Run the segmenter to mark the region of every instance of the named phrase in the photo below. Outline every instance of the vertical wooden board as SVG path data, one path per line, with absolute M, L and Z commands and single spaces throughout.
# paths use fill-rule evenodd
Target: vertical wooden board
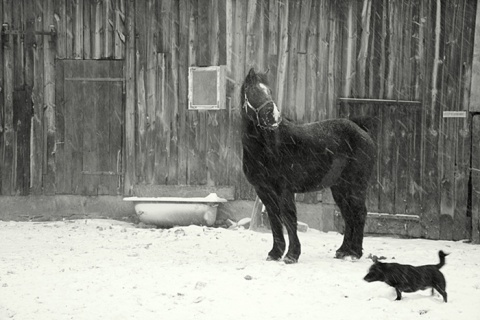
M 318 37 L 317 41 L 318 45 L 318 49 L 316 55 L 314 56 L 317 62 L 317 69 L 316 83 L 314 88 L 317 95 L 316 98 L 316 106 L 311 108 L 311 121 L 319 120 L 323 120 L 327 118 L 327 114 L 329 94 L 329 69 L 330 59 L 334 58 L 329 56 L 330 43 L 330 11 L 329 1 L 323 0 L 318 2 L 319 6 L 318 11 Z
M 207 138 L 206 147 L 206 169 L 207 173 L 206 182 L 208 186 L 214 186 L 218 184 L 218 180 L 221 178 L 220 174 L 222 166 L 227 164 L 220 161 L 221 144 L 220 139 L 220 128 L 223 124 L 220 120 L 221 115 L 224 111 L 221 110 L 217 111 L 206 111 L 206 140 Z M 209 12 L 209 24 L 211 27 L 209 40 L 210 56 L 210 65 L 219 65 L 219 56 L 218 49 L 219 51 L 218 35 L 220 31 L 219 28 L 218 6 L 212 3 Z
M 43 116 L 44 94 L 43 88 L 44 82 L 43 73 L 44 75 L 44 66 L 43 62 L 44 58 L 43 43 L 43 37 L 36 37 L 36 45 L 33 50 L 33 67 L 34 87 L 33 85 L 32 97 L 34 112 L 32 120 L 31 167 L 31 193 L 36 195 L 42 193 L 43 181 Z M 39 5 L 39 0 L 36 0 L 34 4 L 35 11 L 35 15 L 43 18 L 43 6 Z M 34 30 L 43 30 L 43 21 L 39 19 L 35 19 Z
M 154 149 L 156 124 L 155 117 L 155 108 L 157 104 L 156 87 L 156 71 L 157 56 L 155 38 L 154 34 L 157 22 L 155 14 L 149 14 L 145 17 L 147 26 L 146 29 L 146 75 L 145 89 L 146 99 L 146 120 L 145 136 L 146 146 L 145 151 L 146 171 L 145 175 L 147 183 L 152 184 L 155 179 L 154 170 L 155 154 Z M 155 8 L 153 0 L 148 0 L 146 6 L 146 12 L 153 13 Z
M 409 132 L 411 132 L 411 127 L 407 111 L 408 106 L 406 107 L 396 106 L 393 115 L 392 115 L 395 120 L 394 124 L 395 138 L 392 142 L 395 144 L 395 157 L 393 160 L 393 179 L 395 182 L 394 193 L 395 193 L 393 206 L 394 206 L 396 214 L 408 214 L 408 207 L 409 205 L 407 201 L 408 183 L 408 167 L 409 161 L 412 155 L 409 153 L 410 149 L 408 148 L 409 138 Z
M 116 175 L 108 176 L 105 182 L 109 195 L 121 194 L 122 187 L 122 162 L 124 150 L 124 134 L 125 130 L 124 123 L 125 116 L 124 111 L 125 106 L 123 93 L 124 85 L 124 81 L 116 81 L 110 84 L 110 92 L 108 101 L 109 107 L 109 132 L 108 147 L 109 145 L 109 162 L 108 160 L 109 169 L 116 173 Z M 113 61 L 109 69 L 109 74 L 111 78 L 123 78 L 123 65 L 124 65 L 123 61 Z
M 89 164 L 96 169 L 92 172 L 99 173 L 91 176 L 91 179 L 96 187 L 92 192 L 97 195 L 102 195 L 111 193 L 112 195 L 116 194 L 115 189 L 116 185 L 115 180 L 117 170 L 115 161 L 117 148 L 111 143 L 116 140 L 110 138 L 121 136 L 121 132 L 112 132 L 113 121 L 117 121 L 115 116 L 112 103 L 115 99 L 115 92 L 114 88 L 115 82 L 111 81 L 93 81 L 91 88 L 95 100 L 93 104 L 95 111 L 95 116 L 91 121 L 93 126 L 95 126 L 93 141 L 93 145 L 88 145 L 96 159 Z M 89 65 L 93 69 L 92 75 L 96 78 L 102 78 L 106 79 L 111 78 L 110 69 L 114 67 L 114 62 L 92 61 L 95 62 Z
M 286 84 L 288 72 L 288 48 L 290 33 L 289 31 L 290 27 L 288 16 L 289 18 L 289 6 L 290 8 L 289 0 L 280 0 L 279 3 L 279 8 L 278 12 L 279 18 L 279 42 L 278 63 L 276 79 L 276 88 L 277 104 L 280 111 L 282 112 L 285 110 L 286 102 Z
M 32 146 L 33 138 L 31 137 L 32 131 L 33 108 L 34 74 L 34 58 L 35 44 L 36 40 L 34 35 L 36 15 L 34 6 L 35 4 L 33 0 L 27 0 L 25 3 L 26 27 L 25 44 L 25 88 L 29 106 L 29 112 L 24 116 L 29 117 L 24 121 L 28 121 L 29 131 L 27 132 L 28 136 L 28 153 L 26 156 L 29 166 L 28 171 L 28 179 L 29 183 L 28 188 L 28 194 L 30 194 L 30 189 L 32 185 L 31 177 L 32 157 Z M 2 96 L 0 93 L 0 101 L 3 101 Z M 0 74 L 3 74 L 1 67 L 0 69 Z M 2 56 L 2 52 L 0 48 L 0 56 Z M 0 82 L 0 86 L 2 86 L 1 81 Z
M 336 117 L 336 109 L 335 109 L 337 97 L 339 96 L 339 87 L 340 78 L 338 72 L 340 71 L 339 66 L 341 63 L 341 59 L 337 56 L 341 51 L 340 24 L 336 15 L 335 8 L 334 6 L 330 4 L 329 17 L 330 17 L 329 34 L 328 73 L 328 94 L 326 118 L 332 118 Z
M 196 130 L 195 129 L 198 124 L 198 112 L 188 111 L 187 114 L 187 119 L 186 134 L 188 141 L 186 142 L 188 147 L 187 162 L 187 185 L 193 185 L 197 184 L 197 176 L 199 165 L 196 149 L 197 147 L 195 143 Z M 188 11 L 189 18 L 188 39 L 189 46 L 188 51 L 188 66 L 196 66 L 196 61 L 197 49 L 196 44 L 199 40 L 196 36 L 197 32 L 198 8 L 198 1 L 189 0 L 188 5 L 189 10 Z
M 342 79 L 342 97 L 355 97 L 357 96 L 355 79 L 357 54 L 356 56 L 357 46 L 357 21 L 356 17 L 357 7 L 357 2 L 351 1 L 346 4 L 345 12 L 346 26 L 343 30 L 343 47 L 345 51 L 343 64 L 344 68 Z
M 27 92 L 26 90 L 16 90 L 14 96 L 14 113 L 13 122 L 17 140 L 16 147 L 16 161 L 15 165 L 16 169 L 14 176 L 16 179 L 14 193 L 18 195 L 28 195 L 29 193 L 30 158 L 30 137 L 31 105 L 31 99 L 28 99 Z
M 296 119 L 302 122 L 306 122 L 306 96 L 307 74 L 307 62 L 308 58 L 307 45 L 307 35 L 312 9 L 312 2 L 309 0 L 307 1 L 302 1 L 300 5 L 300 21 L 298 43 L 298 63 L 297 68 L 298 72 L 297 74 L 295 107 Z
M 92 12 L 92 0 L 83 2 L 83 33 L 83 59 L 91 59 L 92 55 L 92 46 L 91 48 L 92 40 L 91 38 L 92 34 L 92 27 L 93 27 L 91 14 Z
M 472 119 L 472 162 L 471 175 L 472 183 L 472 198 L 471 221 L 471 237 L 472 243 L 480 244 L 480 115 L 475 115 Z
M 103 44 L 104 48 L 104 57 L 111 59 L 114 57 L 114 14 L 112 4 L 113 0 L 104 0 L 103 14 L 104 28 L 104 40 Z M 151 11 L 144 17 L 147 19 L 152 16 Z
M 126 79 L 125 106 L 125 153 L 123 157 L 125 160 L 123 167 L 125 173 L 124 176 L 124 195 L 132 195 L 133 186 L 136 182 L 136 174 L 135 137 L 135 100 L 136 102 L 135 92 L 135 21 L 134 17 L 135 5 L 134 1 L 126 1 L 126 33 L 125 70 Z
M 197 48 L 196 65 L 201 66 L 208 66 L 210 62 L 210 47 L 209 45 L 210 41 L 209 10 L 210 4 L 210 0 L 198 0 L 198 6 L 196 10 L 198 10 L 198 18 L 196 28 L 197 32 L 196 36 L 198 37 L 196 44 L 197 44 Z
M 235 198 L 245 199 L 249 197 L 251 187 L 246 180 L 242 170 L 242 154 L 241 131 L 240 100 L 240 89 L 247 71 L 246 66 L 246 22 L 248 9 L 246 6 L 246 1 L 237 1 L 235 7 L 234 28 L 235 32 L 234 39 L 234 51 L 236 54 L 234 58 L 233 78 L 235 81 L 235 86 L 233 92 L 233 100 L 231 100 L 231 110 L 230 114 L 232 127 L 233 127 L 232 134 L 234 142 L 234 152 L 232 155 L 232 168 L 229 179 L 230 183 L 237 186 L 235 190 L 236 195 Z
M 178 184 L 178 112 L 179 107 L 178 102 L 178 27 L 179 15 L 177 2 L 170 7 L 169 15 L 170 17 L 170 25 L 169 29 L 171 30 L 169 64 L 166 80 L 168 84 L 168 91 L 167 89 L 168 97 L 169 116 L 171 135 L 168 161 L 169 159 L 168 183 L 173 185 Z M 186 108 L 186 106 L 182 106 L 182 108 Z
M 54 20 L 55 24 L 54 25 L 57 31 L 56 48 L 56 57 L 59 59 L 65 59 L 67 56 L 67 48 L 66 44 L 67 36 L 67 21 L 66 2 L 63 0 L 54 0 Z
M 11 34 L 8 38 L 8 42 L 2 43 L 3 49 L 3 60 L 0 61 L 3 65 L 3 99 L 2 104 L 3 108 L 0 110 L 3 116 L 3 127 L 1 146 L 1 154 L 3 161 L 1 168 L 1 185 L 0 194 L 5 195 L 12 195 L 14 192 L 14 159 L 15 153 L 14 146 L 13 113 L 14 75 L 14 38 Z M 11 1 L 4 1 L 4 22 L 12 26 L 13 19 L 12 14 L 13 9 Z
M 57 194 L 65 194 L 70 192 L 70 178 L 67 174 L 70 159 L 67 158 L 66 151 L 70 149 L 66 143 L 65 130 L 65 122 L 66 114 L 64 94 L 65 87 L 64 84 L 64 61 L 57 61 L 55 71 L 55 83 L 56 87 L 55 94 L 55 116 L 56 128 L 55 132 L 56 140 L 56 173 L 55 177 L 56 191 Z
M 146 59 L 147 27 L 145 18 L 147 10 L 146 9 L 146 2 L 138 2 L 135 9 L 136 43 L 136 68 L 135 72 L 136 76 L 137 116 L 136 134 L 138 134 L 136 141 L 136 163 L 137 183 L 144 183 L 146 180 L 146 158 L 147 154 L 146 137 L 147 118 L 146 109 L 146 98 L 145 79 Z
M 369 48 L 370 38 L 370 31 L 372 12 L 372 0 L 364 0 L 361 10 L 361 31 L 359 36 L 360 40 L 360 45 L 358 49 L 357 63 L 357 77 L 358 97 L 366 97 L 367 90 L 366 86 L 367 82 L 367 61 Z
M 395 213 L 394 200 L 394 177 L 392 173 L 394 157 L 394 147 L 395 135 L 393 117 L 393 106 L 384 106 L 381 111 L 382 117 L 382 142 L 381 146 L 382 153 L 380 158 L 379 156 L 379 161 L 381 161 L 380 178 L 379 180 L 381 185 L 379 204 L 379 208 L 380 212 L 391 213 Z
M 73 30 L 74 34 L 74 45 L 73 49 L 74 53 L 73 54 L 75 59 L 83 59 L 83 55 L 84 41 L 83 37 L 84 33 L 84 27 L 83 29 L 84 24 L 83 19 L 83 5 L 84 1 L 74 1 L 73 4 L 74 22 L 74 26 Z
M 472 135 L 471 128 L 472 118 L 468 117 L 462 120 L 458 129 L 457 162 L 457 171 L 455 177 L 456 191 L 455 203 L 453 240 L 455 240 L 471 238 L 471 209 L 470 204 L 471 196 L 469 187 L 470 169 L 471 164 L 470 160 L 473 155 L 471 150 L 472 142 Z M 459 85 L 459 89 L 457 93 L 460 109 L 469 110 L 471 102 L 469 98 L 471 92 L 472 68 L 474 33 L 475 31 L 473 27 L 476 16 L 475 3 L 468 1 L 463 1 L 463 20 L 461 42 L 459 45 L 461 49 L 461 60 L 463 63 L 460 67 L 461 71 L 458 81 Z
M 114 23 L 114 59 L 124 59 L 125 55 L 126 30 L 125 21 L 126 23 L 126 13 L 125 0 L 116 0 L 115 2 L 114 15 L 115 19 Z
M 179 114 L 178 145 L 178 183 L 181 185 L 187 185 L 188 144 L 187 128 L 188 122 L 187 100 L 188 94 L 188 57 L 189 35 L 189 24 L 190 4 L 188 0 L 181 0 L 179 3 L 179 40 L 178 44 L 179 48 L 178 65 L 178 92 Z
M 268 53 L 271 55 L 278 55 L 278 42 L 279 26 L 278 22 L 279 8 L 279 1 L 275 0 L 269 0 L 268 5 L 269 3 L 268 10 L 268 28 L 269 32 L 268 45 Z
M 439 152 L 442 162 L 440 166 L 441 181 L 440 224 L 440 239 L 446 239 L 451 240 L 453 237 L 453 224 L 455 201 L 455 190 L 456 156 L 456 134 L 458 123 L 458 119 L 452 118 L 444 118 L 440 126 L 440 139 Z M 453 91 L 458 91 L 457 84 L 457 80 L 459 76 L 458 59 L 459 53 L 455 44 L 457 39 L 461 37 L 457 31 L 460 30 L 456 25 L 459 19 L 458 15 L 460 11 L 457 3 L 449 2 L 445 4 L 447 12 L 452 13 L 444 17 L 444 31 L 443 44 L 444 58 L 441 76 L 442 81 L 440 105 L 443 110 L 457 110 L 456 95 Z
M 64 159 L 69 165 L 65 167 L 65 192 L 73 194 L 81 194 L 83 191 L 83 177 L 82 173 L 83 167 L 83 139 L 84 129 L 83 131 L 85 113 L 82 108 L 76 107 L 78 101 L 82 101 L 85 94 L 84 86 L 69 80 L 69 78 L 80 77 L 85 77 L 84 66 L 80 61 L 70 61 L 64 65 L 64 73 L 65 77 L 64 88 L 65 126 L 65 141 L 64 145 L 65 155 Z
M 438 150 L 439 121 L 438 92 L 438 75 L 440 51 L 441 16 L 440 1 L 435 0 L 425 5 L 422 3 L 422 13 L 428 16 L 425 23 L 424 34 L 426 41 L 424 68 L 424 93 L 423 100 L 425 104 L 425 111 L 424 138 L 423 187 L 426 195 L 423 199 L 424 209 L 421 217 L 424 227 L 424 236 L 428 238 L 438 239 L 439 235 L 440 188 L 438 161 L 439 157 Z
M 44 127 L 44 145 L 46 146 L 44 156 L 44 181 L 43 185 L 44 189 L 44 193 L 48 195 L 55 194 L 55 82 L 55 48 L 52 41 L 45 41 L 44 46 L 44 76 L 45 80 L 44 85 L 44 102 L 45 106 L 44 113 L 45 120 Z M 53 0 L 47 0 L 44 5 L 45 9 L 43 19 L 43 26 L 44 30 L 48 29 L 51 24 L 53 24 Z
M 18 36 L 12 36 L 13 48 L 13 61 L 14 83 L 14 89 L 23 88 L 24 84 L 24 37 Z M 12 16 L 12 23 L 9 27 L 15 30 L 24 30 L 25 26 L 24 15 L 24 5 L 23 1 L 13 1 Z
M 160 184 L 167 184 L 168 175 L 167 158 L 168 157 L 167 150 L 167 146 L 169 139 L 169 128 L 166 116 L 165 108 L 166 100 L 165 95 L 166 85 L 166 81 L 165 77 L 166 73 L 165 67 L 166 68 L 165 56 L 162 52 L 157 54 L 156 71 L 156 90 L 157 102 L 155 112 L 155 179 L 155 183 Z
M 104 24 L 105 22 L 103 18 L 103 9 L 104 1 L 97 1 L 92 3 L 91 20 L 93 25 L 91 29 L 93 33 L 91 34 L 92 42 L 92 46 L 91 50 L 93 59 L 99 59 L 104 57 L 104 48 L 102 45 L 104 34 L 105 33 L 101 31 L 105 28 Z M 134 11 L 130 14 L 134 15 Z
M 320 120 L 316 117 L 317 109 L 325 110 L 323 104 L 317 103 L 317 93 L 320 88 L 317 82 L 317 78 L 325 76 L 318 73 L 317 66 L 319 60 L 317 56 L 318 48 L 318 31 L 319 19 L 318 12 L 319 6 L 317 1 L 314 1 L 313 4 L 308 29 L 306 63 L 305 88 L 305 113 L 304 122 L 310 122 Z M 323 85 L 322 81 L 320 85 Z
M 73 85 L 77 88 L 81 86 L 83 94 L 81 98 L 81 104 L 77 103 L 73 106 L 76 108 L 81 108 L 83 113 L 83 122 L 82 126 L 83 134 L 83 138 L 81 147 L 82 151 L 82 170 L 83 182 L 82 195 L 94 196 L 98 195 L 99 177 L 98 172 L 100 172 L 99 165 L 99 157 L 100 144 L 103 132 L 97 127 L 97 119 L 101 116 L 99 113 L 100 107 L 100 103 L 104 101 L 104 96 L 109 93 L 105 91 L 107 88 L 104 83 L 96 83 L 92 81 Z M 92 70 L 87 66 L 85 69 L 85 77 L 92 77 Z M 106 149 L 103 154 L 109 154 Z M 100 96 L 99 92 L 105 93 Z
M 476 17 L 474 31 L 473 46 L 472 73 L 471 88 L 480 88 L 480 17 L 480 6 L 477 2 L 476 11 Z M 480 90 L 472 90 L 470 94 L 470 111 L 480 111 Z
M 300 1 L 290 1 L 289 6 L 290 6 L 289 11 L 288 21 L 291 27 L 288 48 L 288 83 L 286 89 L 287 94 L 286 101 L 286 108 L 283 108 L 282 112 L 285 116 L 294 120 L 297 120 L 296 115 L 296 85 L 288 85 L 291 84 L 296 84 L 299 76 L 298 73 L 299 70 L 298 65 L 298 40 L 300 20 L 300 5 L 301 5 Z
M 64 1 L 65 3 L 65 45 L 66 58 L 70 59 L 74 59 L 74 26 L 75 18 L 74 5 L 73 1 Z
M 115 65 L 115 61 L 87 61 L 92 77 L 102 79 L 102 81 L 92 81 L 90 88 L 94 93 L 93 98 L 95 100 L 93 104 L 95 117 L 90 121 L 95 128 L 94 132 L 93 143 L 89 147 L 96 159 L 90 163 L 96 174 L 91 177 L 96 187 L 93 192 L 97 194 L 109 194 L 110 190 L 115 194 L 115 174 L 117 170 L 115 161 L 117 148 L 112 143 L 117 137 L 121 137 L 121 132 L 112 132 L 113 121 L 116 121 L 116 117 L 113 111 L 114 106 L 111 103 L 116 99 L 115 94 L 120 92 L 115 92 L 114 88 L 115 82 L 107 79 L 112 78 L 116 75 L 109 70 L 118 67 L 121 71 L 121 65 Z

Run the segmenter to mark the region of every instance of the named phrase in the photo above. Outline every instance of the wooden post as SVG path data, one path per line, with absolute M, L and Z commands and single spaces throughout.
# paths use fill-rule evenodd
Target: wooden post
M 480 243 L 480 160 L 480 115 L 473 116 L 472 133 L 472 169 L 472 223 L 471 238 L 473 243 Z M 480 5 L 477 4 L 477 8 L 475 30 L 472 71 L 472 75 L 470 97 L 470 111 L 480 112 L 480 85 Z
M 134 0 L 126 0 L 127 9 L 126 12 L 126 27 L 127 31 L 126 48 L 126 61 L 125 65 L 126 81 L 125 132 L 125 161 L 124 170 L 125 174 L 124 181 L 124 195 L 131 195 L 133 187 L 135 183 L 136 172 L 135 161 L 136 163 L 135 150 L 135 4 Z

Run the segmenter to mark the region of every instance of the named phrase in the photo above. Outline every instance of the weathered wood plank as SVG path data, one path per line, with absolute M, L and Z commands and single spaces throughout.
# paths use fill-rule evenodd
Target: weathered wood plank
M 190 4 L 188 0 L 181 0 L 179 3 L 179 28 L 178 32 L 179 36 L 178 41 L 178 102 L 179 106 L 178 141 L 178 184 L 183 185 L 187 184 L 188 145 L 187 125 L 188 123 L 187 109 L 188 83 L 188 71 L 189 25 Z
M 83 59 L 83 52 L 84 44 L 83 37 L 84 33 L 83 10 L 83 1 L 73 1 L 74 21 L 74 26 L 73 30 L 74 34 L 74 48 L 73 46 L 74 54 L 74 59 Z
M 124 155 L 125 163 L 123 167 L 125 172 L 124 177 L 124 195 L 131 195 L 133 190 L 133 185 L 136 184 L 136 174 L 135 135 L 135 52 L 135 3 L 132 1 L 126 1 L 126 24 L 125 67 L 126 82 L 125 103 L 125 151 Z
M 3 116 L 2 148 L 1 154 L 3 161 L 1 168 L 1 189 L 0 193 L 3 195 L 12 195 L 14 192 L 14 186 L 15 182 L 14 175 L 14 155 L 15 157 L 14 142 L 15 138 L 13 124 L 13 112 L 14 77 L 14 38 L 11 34 L 3 44 L 3 60 L 0 61 L 3 65 L 3 94 L 2 109 L 0 109 Z M 12 1 L 4 1 L 3 6 L 4 10 L 4 14 L 3 18 L 5 23 L 8 23 L 11 28 L 13 20 L 13 10 Z
M 115 22 L 113 33 L 114 31 L 114 59 L 123 59 L 125 56 L 126 29 L 125 27 L 126 17 L 126 13 L 125 0 L 116 0 L 115 3 L 114 14 L 115 18 Z
M 145 167 L 146 171 L 145 173 L 146 183 L 154 183 L 155 177 L 154 173 L 155 157 L 155 133 L 156 129 L 155 110 L 157 103 L 156 67 L 157 61 L 157 47 L 155 41 L 154 33 L 157 26 L 156 15 L 149 14 L 145 17 L 146 21 L 146 55 L 145 88 L 146 100 L 145 113 L 146 111 L 145 119 L 146 123 L 145 128 L 145 160 L 146 162 Z M 148 0 L 146 3 L 146 12 L 153 12 L 155 8 L 153 0 Z
M 34 84 L 32 95 L 34 114 L 32 120 L 31 167 L 31 194 L 41 194 L 43 185 L 43 113 L 44 93 L 43 82 L 44 84 L 43 69 L 44 69 L 43 58 L 44 53 L 43 46 L 43 37 L 35 37 L 36 45 L 33 50 L 34 62 Z M 34 4 L 35 11 L 35 15 L 43 18 L 43 5 L 39 4 L 40 0 L 36 0 Z M 35 19 L 34 30 L 43 30 L 43 21 L 39 19 Z
M 169 162 L 168 175 L 168 184 L 178 184 L 178 112 L 179 107 L 178 102 L 178 72 L 179 74 L 178 65 L 178 26 L 179 20 L 178 3 L 176 3 L 169 8 L 170 24 L 169 29 L 171 33 L 170 40 L 170 56 L 169 67 L 166 79 L 167 85 L 169 116 L 171 135 L 169 149 L 169 154 L 168 158 Z M 187 106 L 183 106 L 184 109 Z
M 67 194 L 71 192 L 70 178 L 67 174 L 69 165 L 71 158 L 67 157 L 66 152 L 69 150 L 68 143 L 66 145 L 66 126 L 70 124 L 65 122 L 67 115 L 65 103 L 64 68 L 64 61 L 57 61 L 55 68 L 55 83 L 56 87 L 55 92 L 55 117 L 56 129 L 55 133 L 56 145 L 56 173 L 55 178 L 56 194 Z
M 276 90 L 277 100 L 277 106 L 282 113 L 286 104 L 286 97 L 285 93 L 286 89 L 286 83 L 288 68 L 288 57 L 289 29 L 289 22 L 288 18 L 289 14 L 289 0 L 280 0 L 279 5 L 278 13 L 280 18 L 279 27 L 280 33 L 279 46 L 278 59 L 277 76 L 276 74 L 277 82 L 276 80 L 277 86 Z
M 471 220 L 471 239 L 473 243 L 480 244 L 480 155 L 480 115 L 473 116 L 472 125 L 472 169 L 471 173 L 472 185 L 472 197 Z
M 169 142 L 170 133 L 166 112 L 166 69 L 165 54 L 161 53 L 157 53 L 156 70 L 156 90 L 157 102 L 155 110 L 155 164 L 154 168 L 155 182 L 158 184 L 167 184 L 168 180 L 168 159 L 167 146 Z
M 473 54 L 472 73 L 472 77 L 471 88 L 480 88 L 480 17 L 480 5 L 477 4 L 476 17 L 474 31 Z M 470 111 L 480 112 L 480 90 L 471 90 L 470 95 Z
M 44 145 L 46 146 L 44 156 L 44 181 L 43 186 L 44 190 L 44 194 L 55 194 L 55 68 L 55 48 L 52 41 L 47 40 L 44 44 L 44 76 L 45 80 L 44 85 L 44 114 L 45 118 L 44 137 Z M 48 30 L 49 26 L 53 24 L 53 0 L 47 0 L 44 2 L 43 29 Z

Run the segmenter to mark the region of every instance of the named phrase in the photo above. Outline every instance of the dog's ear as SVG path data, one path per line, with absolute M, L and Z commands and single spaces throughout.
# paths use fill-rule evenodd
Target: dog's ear
M 376 265 L 378 262 L 378 257 L 375 255 L 373 255 L 371 259 L 372 259 L 372 260 Z

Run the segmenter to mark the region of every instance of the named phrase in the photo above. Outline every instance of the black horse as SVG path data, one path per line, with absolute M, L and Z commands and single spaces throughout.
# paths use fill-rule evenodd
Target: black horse
M 285 252 L 286 244 L 281 225 L 286 227 L 289 239 L 289 249 L 284 259 L 284 263 L 296 263 L 301 253 L 301 247 L 297 234 L 297 216 L 294 194 L 319 190 L 329 187 L 345 221 L 345 230 L 343 243 L 336 253 L 337 258 L 348 256 L 360 258 L 362 254 L 363 233 L 367 211 L 365 203 L 368 184 L 374 165 L 376 151 L 374 143 L 365 129 L 348 119 L 334 119 L 299 125 L 282 117 L 272 97 L 272 92 L 268 86 L 266 74 L 256 73 L 252 67 L 241 88 L 242 117 L 243 170 L 248 180 L 253 186 L 267 210 L 273 236 L 273 248 L 268 254 L 267 260 L 280 260 Z

